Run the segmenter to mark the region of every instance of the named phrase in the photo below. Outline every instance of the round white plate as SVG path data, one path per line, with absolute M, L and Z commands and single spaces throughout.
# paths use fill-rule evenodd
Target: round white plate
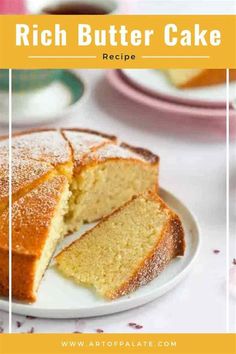
M 170 81 L 165 73 L 159 70 L 155 69 L 122 69 L 121 71 L 128 80 L 130 82 L 140 89 L 150 94 L 155 95 L 164 99 L 183 104 L 195 105 L 196 106 L 225 107 L 226 101 L 226 85 L 224 84 L 195 88 L 179 89 L 174 86 Z M 230 98 L 229 96 L 230 103 L 236 99 L 236 82 L 230 82 Z
M 13 125 L 19 126 L 35 125 L 48 123 L 48 122 L 60 119 L 74 112 L 81 103 L 86 95 L 85 83 L 72 71 L 67 70 L 63 70 L 59 78 L 47 86 L 29 91 L 13 92 L 12 99 L 12 119 Z M 8 92 L 0 92 L 0 105 L 1 109 L 0 116 L 0 123 L 8 124 Z
M 167 204 L 177 212 L 181 218 L 184 227 L 187 245 L 185 256 L 174 259 L 161 274 L 161 275 L 145 286 L 140 288 L 132 294 L 125 296 L 113 301 L 107 301 L 97 296 L 93 291 L 79 286 L 75 284 L 70 280 L 63 277 L 58 273 L 52 263 L 47 271 L 40 286 L 37 302 L 29 305 L 14 301 L 12 305 L 12 309 L 13 313 L 38 317 L 49 318 L 78 318 L 98 316 L 111 314 L 134 308 L 149 302 L 161 296 L 178 284 L 189 272 L 193 265 L 199 251 L 200 241 L 199 229 L 196 220 L 187 208 L 175 196 L 163 189 L 162 188 L 160 194 Z M 62 247 L 68 244 L 73 240 L 79 237 L 82 231 L 65 239 Z M 0 301 L 0 309 L 8 311 L 9 304 L 7 300 L 2 298 Z M 83 232 L 93 225 L 83 228 Z

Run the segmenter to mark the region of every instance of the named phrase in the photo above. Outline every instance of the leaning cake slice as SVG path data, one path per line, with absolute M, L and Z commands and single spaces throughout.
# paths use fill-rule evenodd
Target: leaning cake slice
M 71 278 L 77 283 L 87 287 L 93 287 L 99 295 L 108 299 L 114 299 L 131 292 L 150 281 L 160 273 L 173 258 L 183 255 L 185 250 L 184 231 L 179 217 L 154 193 L 150 193 L 137 196 L 120 208 L 104 219 L 96 226 L 85 234 L 78 240 L 73 243 L 56 257 L 56 263 L 59 270 L 66 276 Z

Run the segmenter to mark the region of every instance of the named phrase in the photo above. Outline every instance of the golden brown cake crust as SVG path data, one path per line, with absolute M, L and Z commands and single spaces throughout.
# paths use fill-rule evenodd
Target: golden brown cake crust
M 114 292 L 106 295 L 108 298 L 113 300 L 119 297 L 130 293 L 134 291 L 141 286 L 145 285 L 159 275 L 173 258 L 184 255 L 185 247 L 184 233 L 182 225 L 180 220 L 178 216 L 173 214 L 171 219 L 163 232 L 161 237 L 154 250 L 146 257 L 133 274 L 127 282 Z
M 37 262 L 37 258 L 32 256 L 24 255 L 13 253 L 12 258 L 12 293 L 13 297 L 19 300 L 23 300 L 29 302 L 34 302 L 36 299 L 35 295 L 32 290 L 34 281 L 35 273 Z M 7 296 L 9 295 L 9 260 L 8 251 L 0 250 L 0 276 L 1 280 L 0 285 L 0 295 Z
M 62 192 L 67 184 L 67 179 L 63 176 L 57 176 L 52 179 L 44 183 L 14 203 L 12 209 L 12 282 L 13 296 L 20 300 L 35 301 L 35 295 L 33 292 L 33 284 L 37 262 L 40 257 L 47 238 L 52 218 L 55 213 L 57 204 Z M 0 294 L 6 296 L 8 293 L 8 219 L 9 218 L 8 209 L 5 209 L 0 218 Z
M 57 176 L 45 182 L 15 202 L 12 206 L 12 249 L 13 253 L 29 255 L 37 257 L 40 257 L 42 249 L 46 240 L 49 226 L 62 192 L 64 190 L 67 180 L 64 176 Z M 0 249 L 8 250 L 8 226 L 9 212 L 7 208 L 0 217 Z
M 12 197 L 13 201 L 17 200 L 31 190 L 35 188 L 49 178 L 57 174 L 53 166 L 44 162 L 38 161 L 18 159 L 17 157 L 13 157 L 12 162 Z M 8 205 L 9 191 L 9 168 L 8 164 L 2 168 L 2 175 L 0 175 L 0 213 Z
M 59 128 L 61 129 L 52 128 L 40 127 L 42 128 L 37 128 L 15 132 L 11 135 L 14 137 L 34 133 L 52 131 L 57 131 L 63 133 L 64 131 L 68 131 L 81 132 L 87 133 L 100 136 L 104 138 L 109 139 L 113 141 L 117 141 L 117 137 L 115 135 L 111 135 L 106 133 L 100 132 L 99 131 L 87 128 L 69 128 L 71 127 L 65 128 Z M 8 135 L 3 135 L 1 136 L 0 137 L 0 141 L 2 140 L 6 140 L 9 138 Z
M 203 71 L 199 74 L 199 75 L 190 80 L 186 83 L 180 86 L 182 88 L 187 88 L 205 86 L 209 86 L 226 82 L 226 70 L 224 69 L 207 69 Z M 232 81 L 236 80 L 236 70 L 231 68 L 230 73 L 230 81 Z
M 150 150 L 139 147 L 136 147 L 129 144 L 123 142 L 120 146 L 130 150 L 139 155 L 143 157 L 143 159 L 153 164 L 159 164 L 160 160 L 159 156 L 152 153 Z
M 40 128 L 35 128 L 24 130 L 17 131 L 12 133 L 12 138 L 24 135 L 28 135 L 34 133 L 44 132 L 51 131 L 56 131 L 58 130 L 54 128 L 38 127 Z M 9 136 L 7 135 L 3 135 L 1 136 L 0 137 L 0 141 L 3 140 L 8 140 Z
M 120 145 L 112 144 L 108 144 L 94 151 L 87 155 L 81 165 L 87 165 L 91 163 L 98 163 L 111 160 L 129 160 L 141 163 L 146 163 L 158 166 L 159 162 L 159 156 L 155 155 L 148 150 L 132 146 L 125 143 L 121 143 Z

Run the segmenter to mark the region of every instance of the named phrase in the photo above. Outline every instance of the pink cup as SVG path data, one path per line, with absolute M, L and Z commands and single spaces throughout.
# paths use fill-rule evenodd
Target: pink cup
M 25 2 L 24 0 L 0 0 L 0 14 L 24 14 L 26 13 L 26 9 Z

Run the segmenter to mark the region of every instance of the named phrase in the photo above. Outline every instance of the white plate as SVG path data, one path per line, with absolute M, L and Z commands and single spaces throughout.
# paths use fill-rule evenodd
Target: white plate
M 168 205 L 178 213 L 182 220 L 185 232 L 187 246 L 185 256 L 177 258 L 171 262 L 161 275 L 149 283 L 128 296 L 121 297 L 120 299 L 113 301 L 107 301 L 100 298 L 90 290 L 79 286 L 75 284 L 70 280 L 64 278 L 54 269 L 53 265 L 50 266 L 41 284 L 38 295 L 38 299 L 36 303 L 29 305 L 13 301 L 12 308 L 13 313 L 38 317 L 49 318 L 79 318 L 106 315 L 115 313 L 134 308 L 149 302 L 161 296 L 178 284 L 189 272 L 193 265 L 198 253 L 200 244 L 200 238 L 198 226 L 196 220 L 187 208 L 175 196 L 161 188 L 161 195 Z M 9 302 L 5 299 L 0 299 L 0 309 L 8 311 Z M 78 238 L 79 234 L 66 238 L 62 247 L 69 243 L 74 239 Z
M 183 103 L 191 105 L 216 107 L 223 106 L 225 107 L 226 97 L 226 85 L 222 84 L 204 87 L 195 88 L 179 89 L 174 86 L 170 81 L 165 73 L 159 70 L 149 69 L 122 69 L 121 71 L 128 80 L 136 86 L 148 93 L 168 100 L 183 104 Z M 230 103 L 236 99 L 236 82 L 230 82 Z
M 13 125 L 21 126 L 45 124 L 51 121 L 58 120 L 75 112 L 86 96 L 86 91 L 85 84 L 75 72 L 68 70 L 63 70 L 59 78 L 47 86 L 29 91 L 13 92 L 12 99 L 12 119 Z M 1 109 L 0 114 L 0 123 L 8 124 L 8 92 L 0 92 L 0 105 Z

